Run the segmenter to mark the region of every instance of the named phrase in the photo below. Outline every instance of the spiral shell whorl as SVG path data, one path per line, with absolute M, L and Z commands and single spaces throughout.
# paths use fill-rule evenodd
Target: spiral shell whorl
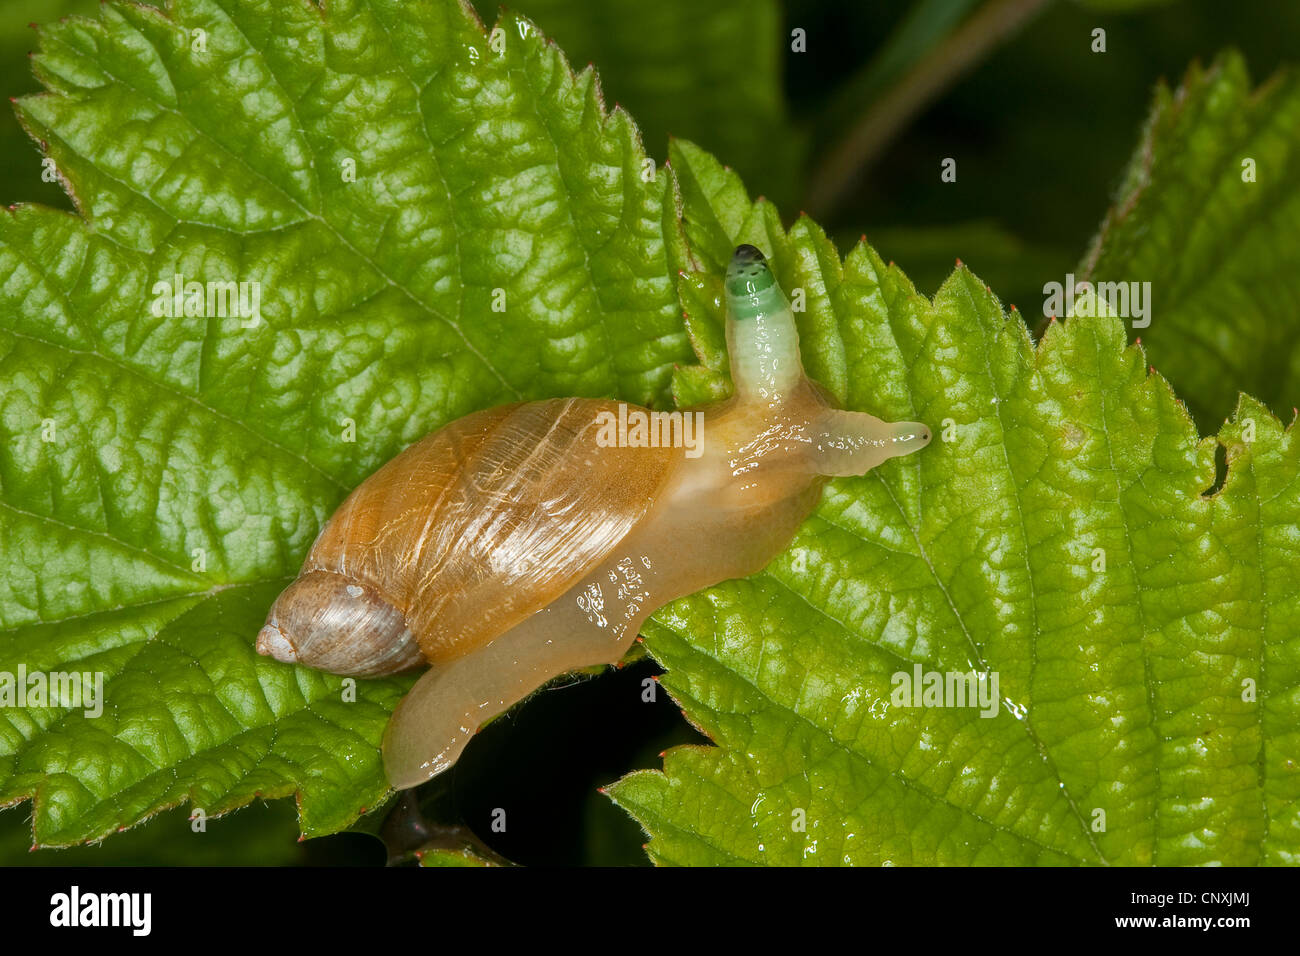
M 425 663 L 421 650 L 403 615 L 376 588 L 330 571 L 315 570 L 305 573 L 279 596 L 272 608 L 267 624 L 258 635 L 257 651 L 283 661 L 300 663 L 341 675 L 367 677 L 393 674 Z

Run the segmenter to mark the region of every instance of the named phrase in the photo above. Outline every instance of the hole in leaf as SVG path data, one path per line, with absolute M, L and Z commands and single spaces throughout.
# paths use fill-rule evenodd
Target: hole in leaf
M 1205 499 L 1213 498 L 1221 491 L 1226 480 L 1228 468 L 1226 446 L 1218 442 L 1215 447 L 1215 480 L 1212 486 L 1202 493 L 1201 497 Z

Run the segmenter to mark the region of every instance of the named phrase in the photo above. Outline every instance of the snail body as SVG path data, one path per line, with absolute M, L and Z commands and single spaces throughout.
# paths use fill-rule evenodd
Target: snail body
M 510 405 L 470 414 L 417 442 L 364 481 L 335 512 L 315 542 L 297 579 L 278 597 L 256 642 L 259 653 L 341 674 L 372 677 L 429 665 L 393 714 L 383 744 L 385 772 L 399 790 L 422 782 L 452 766 L 477 728 L 554 677 L 582 667 L 619 661 L 649 613 L 677 597 L 759 570 L 784 548 L 816 504 L 826 476 L 864 473 L 884 460 L 924 447 L 931 435 L 921 423 L 886 423 L 871 415 L 835 409 L 802 372 L 793 315 L 759 250 L 741 245 L 726 274 L 727 336 L 735 391 L 730 399 L 702 410 L 703 431 L 697 448 L 610 442 L 604 430 L 612 419 L 649 411 L 601 399 L 559 399 Z

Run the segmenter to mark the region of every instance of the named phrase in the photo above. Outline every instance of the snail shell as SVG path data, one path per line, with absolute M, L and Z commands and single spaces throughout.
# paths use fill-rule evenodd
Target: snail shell
M 459 419 L 408 448 L 359 486 L 333 515 L 313 545 L 299 578 L 278 597 L 260 637 L 279 660 L 294 660 L 338 674 L 369 677 L 400 672 L 421 664 L 443 664 L 477 647 L 563 594 L 642 518 L 673 465 L 673 448 L 602 448 L 594 439 L 600 411 L 618 415 L 618 402 L 586 399 L 557 399 L 488 409 Z
M 863 473 L 886 459 L 924 447 L 931 434 L 919 423 L 888 424 L 868 414 L 836 410 L 802 371 L 793 316 L 760 251 L 741 245 L 727 274 L 727 334 L 735 395 L 702 411 L 679 413 L 666 442 L 610 441 L 610 423 L 649 419 L 649 410 L 600 399 L 559 399 L 510 405 L 471 414 L 426 437 L 386 464 L 353 492 L 318 535 L 299 576 L 276 600 L 256 642 L 259 653 L 345 675 L 378 676 L 430 665 L 393 715 L 384 742 L 385 768 L 394 787 L 412 787 L 450 766 L 479 726 L 552 678 L 576 668 L 619 660 L 649 613 L 666 602 L 723 580 L 756 572 L 785 546 L 817 501 L 826 475 Z M 687 440 L 692 425 L 703 428 L 693 452 Z

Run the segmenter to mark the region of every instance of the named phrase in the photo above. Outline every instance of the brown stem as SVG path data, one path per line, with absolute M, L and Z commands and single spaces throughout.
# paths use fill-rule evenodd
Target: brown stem
M 949 86 L 986 56 L 999 42 L 1011 35 L 1052 0 L 990 0 L 911 68 L 902 78 L 868 109 L 838 145 L 831 150 L 813 171 L 805 207 L 815 218 L 832 209 L 913 116 L 932 102 Z

